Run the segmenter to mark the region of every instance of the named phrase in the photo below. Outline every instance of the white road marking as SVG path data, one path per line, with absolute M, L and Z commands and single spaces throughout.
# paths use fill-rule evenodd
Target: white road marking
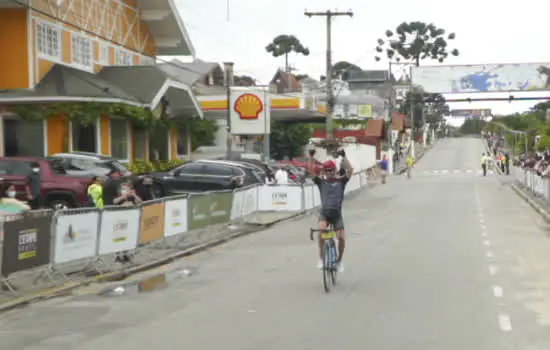
M 508 332 L 512 330 L 512 326 L 511 321 L 509 316 L 505 314 L 499 314 L 498 317 L 498 321 L 500 329 L 504 332 Z
M 491 244 L 489 240 L 484 240 L 483 243 L 485 246 L 490 246 Z
M 498 270 L 497 266 L 490 264 L 488 268 L 489 270 L 489 274 L 492 276 L 496 275 L 496 274 Z
M 495 297 L 499 298 L 503 297 L 503 288 L 500 286 L 497 285 L 493 286 L 493 293 Z
M 493 258 L 494 257 L 494 253 L 493 252 L 489 250 L 489 251 L 486 252 L 486 256 L 489 258 Z

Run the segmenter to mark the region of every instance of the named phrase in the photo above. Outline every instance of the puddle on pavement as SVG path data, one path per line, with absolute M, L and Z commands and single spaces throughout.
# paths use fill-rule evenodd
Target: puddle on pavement
M 139 281 L 125 284 L 120 284 L 98 294 L 101 296 L 110 297 L 125 296 L 134 294 L 147 293 L 165 289 L 173 282 L 193 275 L 196 273 L 196 269 L 190 268 L 182 268 L 151 276 Z

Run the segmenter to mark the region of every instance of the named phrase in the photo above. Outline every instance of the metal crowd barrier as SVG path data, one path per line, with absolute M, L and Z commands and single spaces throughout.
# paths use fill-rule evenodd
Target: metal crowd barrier
M 311 210 L 321 204 L 319 192 L 314 184 L 299 185 L 253 186 L 232 191 L 209 192 L 169 197 L 145 202 L 137 206 L 110 206 L 102 209 L 90 208 L 78 208 L 54 212 L 50 210 L 34 211 L 16 215 L 3 222 L 4 236 L 0 272 L 0 281 L 16 294 L 12 284 L 18 273 L 32 271 L 40 272 L 40 277 L 52 282 L 58 274 L 67 279 L 70 274 L 104 272 L 109 260 L 118 255 L 138 252 L 141 248 L 155 244 L 172 246 L 184 241 L 190 232 L 207 229 L 216 225 L 244 222 L 246 217 L 256 213 L 276 211 L 301 212 Z M 357 190 L 367 185 L 367 169 L 354 174 L 346 187 L 346 194 Z M 173 243 L 167 241 L 172 237 L 178 237 Z
M 533 170 L 513 166 L 515 167 L 511 167 L 511 173 L 514 177 L 517 183 L 521 186 L 529 191 L 536 196 L 544 199 L 550 202 L 550 179 L 539 175 Z

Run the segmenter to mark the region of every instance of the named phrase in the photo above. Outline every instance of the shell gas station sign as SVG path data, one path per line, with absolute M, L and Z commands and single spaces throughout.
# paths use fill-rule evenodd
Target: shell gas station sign
M 230 105 L 231 133 L 235 135 L 261 135 L 270 133 L 270 112 L 271 108 L 269 104 L 268 92 L 257 88 L 232 88 L 230 92 Z

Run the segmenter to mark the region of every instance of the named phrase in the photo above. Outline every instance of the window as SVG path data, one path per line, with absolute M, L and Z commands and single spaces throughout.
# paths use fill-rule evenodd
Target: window
M 96 131 L 97 133 L 96 124 L 86 125 L 82 124 L 76 121 L 75 121 L 71 123 L 72 125 L 72 151 L 90 152 L 95 153 L 97 148 Z
M 87 68 L 92 67 L 93 60 L 92 49 L 92 41 L 88 38 L 76 34 L 72 34 L 72 62 L 80 66 L 87 67 Z
M 26 161 L 12 161 L 11 175 L 22 176 L 27 176 L 31 174 L 31 163 Z
M 102 65 L 109 65 L 110 63 L 109 47 L 108 46 L 103 44 L 99 44 L 99 63 Z
M 128 66 L 132 65 L 132 54 L 126 51 L 121 49 L 117 49 L 116 54 L 116 65 L 123 65 Z
M 47 56 L 52 58 L 61 59 L 61 32 L 58 28 L 53 25 L 42 22 L 38 22 L 36 28 L 36 38 L 37 48 L 39 55 Z
M 143 130 L 135 130 L 134 133 L 133 147 L 133 151 L 134 159 L 138 159 L 145 160 L 146 158 L 146 132 Z
M 233 175 L 232 170 L 230 167 L 226 166 L 215 165 L 207 164 L 209 165 L 205 165 L 204 174 L 208 175 L 217 176 L 231 176 Z
M 203 174 L 203 167 L 205 167 L 201 164 L 196 163 L 192 163 L 180 167 L 175 171 L 182 174 L 197 175 Z
M 25 157 L 44 157 L 44 126 L 43 122 L 27 122 L 20 120 L 3 118 L 4 138 L 4 151 L 6 157 L 24 156 Z
M 129 139 L 128 130 L 128 124 L 127 120 L 121 119 L 112 118 L 110 121 L 110 128 L 111 150 L 111 156 L 116 159 L 121 160 L 128 160 L 128 137 Z

